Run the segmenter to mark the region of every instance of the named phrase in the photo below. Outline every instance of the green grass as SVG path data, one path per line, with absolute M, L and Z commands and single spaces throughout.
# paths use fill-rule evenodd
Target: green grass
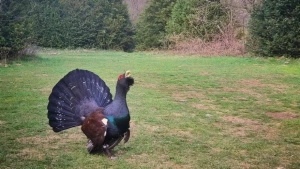
M 300 168 L 300 64 L 300 60 L 252 58 L 248 57 L 193 57 L 173 56 L 166 54 L 140 53 L 127 53 L 107 51 L 73 50 L 45 50 L 40 53 L 38 57 L 15 61 L 7 67 L 0 67 L 0 168 L 156 168 L 231 168 L 235 169 L 246 168 Z M 47 112 L 48 97 L 53 86 L 68 72 L 75 68 L 88 69 L 99 75 L 107 83 L 114 95 L 116 80 L 119 74 L 130 69 L 135 80 L 135 84 L 128 94 L 127 100 L 132 117 L 131 126 L 132 136 L 128 143 L 118 145 L 114 150 L 114 154 L 120 158 L 116 161 L 109 160 L 105 155 L 89 155 L 86 150 L 86 138 L 81 132 L 79 127 L 58 133 L 54 133 L 48 125 Z

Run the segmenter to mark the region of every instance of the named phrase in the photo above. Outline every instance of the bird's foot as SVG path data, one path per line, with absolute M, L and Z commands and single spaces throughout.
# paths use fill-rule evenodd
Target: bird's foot
M 104 144 L 106 145 L 103 145 L 103 149 L 104 151 L 108 157 L 109 158 L 112 160 L 116 160 L 119 158 L 115 156 L 112 156 L 112 154 L 110 150 L 110 148 L 108 144 Z
M 119 158 L 115 156 L 110 156 L 112 157 L 108 157 L 112 160 L 117 160 Z
M 91 140 L 88 140 L 87 149 L 88 152 L 91 153 L 92 153 L 92 152 L 94 148 L 94 146 Z

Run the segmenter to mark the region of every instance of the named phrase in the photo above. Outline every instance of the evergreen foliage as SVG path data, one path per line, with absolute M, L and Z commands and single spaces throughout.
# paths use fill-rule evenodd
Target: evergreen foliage
M 220 33 L 221 30 L 227 26 L 229 22 L 229 18 L 227 9 L 221 4 L 220 0 L 153 0 L 149 2 L 149 6 L 145 10 L 136 26 L 136 34 L 135 38 L 137 45 L 137 49 L 144 49 L 159 48 L 168 46 L 172 42 L 170 38 L 174 35 L 182 35 L 189 38 L 193 38 L 196 37 L 207 41 L 211 40 L 215 35 Z
M 172 9 L 176 1 L 177 0 L 153 0 L 149 2 L 149 5 L 145 10 L 141 16 L 139 21 L 136 26 L 136 32 L 135 41 L 137 45 L 137 48 L 142 50 L 146 49 L 157 48 L 161 47 L 164 45 L 167 33 L 166 32 L 166 26 L 169 19 L 170 18 Z
M 134 48 L 133 37 L 133 29 L 129 17 L 127 8 L 125 4 L 123 4 L 122 0 L 100 0 L 96 1 L 92 0 L 54 0 L 52 1 L 46 1 L 36 3 L 38 7 L 34 16 L 34 36 L 38 45 L 40 46 L 58 48 L 89 48 L 112 49 L 122 49 L 126 51 L 132 50 Z
M 34 44 L 42 47 L 61 48 L 88 48 L 111 49 L 128 51 L 132 51 L 135 47 L 133 38 L 134 34 L 130 20 L 126 4 L 121 0 L 50 0 L 22 0 L 18 1 L 2 0 L 0 4 L 0 54 L 3 55 L 15 56 L 17 54 L 29 45 Z
M 8 58 L 17 56 L 19 51 L 23 50 L 30 42 L 30 38 L 31 32 L 30 33 L 31 27 L 30 23 L 26 22 L 28 15 L 31 11 L 29 6 L 30 2 L 23 0 L 18 1 L 2 0 L 0 3 L 0 51 L 1 59 L 3 57 Z
M 229 22 L 228 12 L 225 7 L 221 4 L 220 0 L 177 0 L 177 1 L 173 8 L 171 18 L 167 25 L 167 31 L 169 35 L 176 34 L 181 34 L 187 37 L 195 37 L 200 38 L 203 40 L 210 40 L 217 34 L 219 34 L 222 29 L 226 27 Z
M 167 24 L 167 30 L 168 34 L 180 34 L 184 32 L 188 32 L 190 18 L 192 13 L 191 8 L 192 8 L 192 4 L 191 1 L 185 0 L 177 0 L 172 10 L 171 18 L 169 20 Z
M 250 24 L 249 22 L 250 39 L 248 43 L 249 48 L 253 53 L 264 56 L 287 56 L 296 58 L 300 57 L 300 0 L 266 0 L 260 5 L 255 7 L 251 17 Z

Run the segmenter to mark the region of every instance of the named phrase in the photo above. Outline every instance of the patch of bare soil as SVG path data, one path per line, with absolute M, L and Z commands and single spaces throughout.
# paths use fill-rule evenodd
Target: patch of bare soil
M 263 124 L 257 121 L 249 119 L 237 117 L 235 116 L 226 116 L 222 118 L 224 120 L 223 121 L 234 124 L 234 126 L 231 126 L 227 128 L 225 132 L 228 134 L 230 134 L 235 137 L 244 137 L 251 133 L 255 133 L 257 136 L 262 137 L 266 139 L 276 139 L 278 136 L 278 131 L 277 127 L 270 127 Z
M 265 114 L 267 114 L 267 116 L 268 116 L 275 119 L 284 119 L 282 120 L 287 119 L 294 119 L 298 117 L 298 115 L 293 113 L 285 112 L 279 112 L 275 113 L 269 112 Z

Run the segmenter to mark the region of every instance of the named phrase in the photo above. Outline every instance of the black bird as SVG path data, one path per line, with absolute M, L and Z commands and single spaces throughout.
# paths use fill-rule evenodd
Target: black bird
M 129 140 L 130 134 L 130 115 L 126 100 L 126 95 L 130 88 L 134 84 L 134 80 L 131 76 L 130 71 L 126 71 L 126 73 L 119 75 L 116 87 L 116 93 L 114 98 L 112 101 L 112 95 L 109 88 L 99 76 L 87 70 L 81 70 L 77 69 L 70 72 L 66 75 L 53 87 L 52 92 L 49 97 L 49 102 L 47 107 L 49 123 L 55 133 L 73 127 L 82 125 L 81 128 L 83 132 L 88 138 L 88 143 L 87 148 L 89 153 L 101 151 L 105 152 L 110 159 L 116 158 L 111 155 L 111 151 L 123 138 L 125 143 Z

